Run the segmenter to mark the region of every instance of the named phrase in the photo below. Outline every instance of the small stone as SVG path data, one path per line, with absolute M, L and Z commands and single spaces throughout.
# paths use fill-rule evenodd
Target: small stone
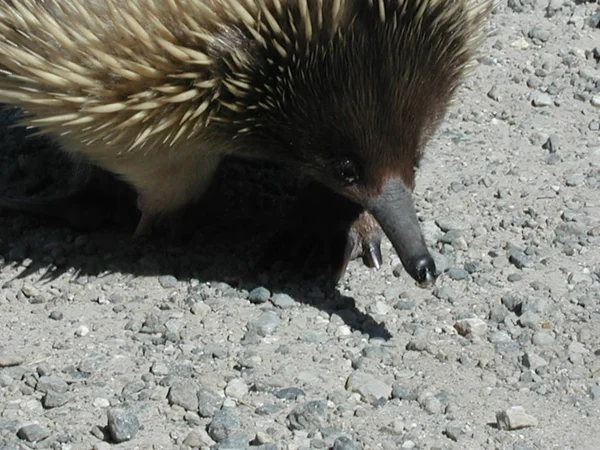
M 108 399 L 100 397 L 98 397 L 93 400 L 93 406 L 97 408 L 108 408 L 110 405 L 110 403 Z
M 167 364 L 161 361 L 155 361 L 151 367 L 150 372 L 155 375 L 158 376 L 165 376 L 169 374 L 170 372 L 169 368 Z
M 596 385 L 593 385 L 589 387 L 589 394 L 592 400 L 600 400 L 600 386 Z
M 446 272 L 450 279 L 457 281 L 462 280 L 468 279 L 469 275 L 469 273 L 463 268 L 452 267 Z
M 274 294 L 271 300 L 274 305 L 282 309 L 288 309 L 292 308 L 296 306 L 296 302 L 293 298 L 288 295 L 284 293 L 278 293 Z
M 495 85 L 488 91 L 487 95 L 489 98 L 495 101 L 500 101 L 501 99 L 501 97 L 498 91 L 498 89 L 497 85 Z
M 50 392 L 46 393 L 42 400 L 42 404 L 44 408 L 49 409 L 62 406 L 68 402 L 69 400 L 68 396 L 64 395 L 64 394 L 53 391 L 48 391 Z
M 526 351 L 523 357 L 523 362 L 524 366 L 530 369 L 535 371 L 539 368 L 547 366 L 548 362 L 544 359 L 536 354 L 530 351 Z
M 463 319 L 457 321 L 454 326 L 458 333 L 464 336 L 469 335 L 478 336 L 482 336 L 486 334 L 487 330 L 487 323 L 481 319 L 477 318 L 469 318 Z
M 44 440 L 50 436 L 50 431 L 40 425 L 36 423 L 25 425 L 18 430 L 17 435 L 19 438 L 28 442 L 38 442 Z
M 111 446 L 109 443 L 105 442 L 99 442 L 95 444 L 94 443 L 93 450 L 111 450 Z
M 62 379 L 58 377 L 54 376 L 43 376 L 37 381 L 35 389 L 39 392 L 46 393 L 52 391 L 58 393 L 65 393 L 68 389 L 68 384 Z
M 503 430 L 515 430 L 523 428 L 537 426 L 539 421 L 534 417 L 526 413 L 522 406 L 513 406 L 503 411 L 497 412 L 496 416 L 498 427 Z
M 326 405 L 324 401 L 309 401 L 311 402 L 304 403 L 297 406 L 291 411 L 287 417 L 288 425 L 291 430 L 300 430 L 313 431 L 321 428 L 324 422 L 325 417 Z
M 348 378 L 346 384 L 346 389 L 350 392 L 354 392 L 359 393 L 365 402 L 373 404 L 379 403 L 381 399 L 386 400 L 390 398 L 392 391 L 392 387 L 369 374 L 355 371 Z
M 577 271 L 569 274 L 567 281 L 571 284 L 592 284 L 594 280 L 590 273 L 589 273 L 585 271 Z
M 261 415 L 270 415 L 278 413 L 282 408 L 281 406 L 272 404 L 266 404 L 268 405 L 263 405 L 255 409 L 256 414 Z
M 391 309 L 390 305 L 382 301 L 376 301 L 373 303 L 369 304 L 368 309 L 371 314 L 378 315 L 387 315 L 391 310 Z
M 238 400 L 242 400 L 248 393 L 249 389 L 245 381 L 241 378 L 234 378 L 228 382 L 225 388 L 225 394 L 230 397 Z
M 362 446 L 354 441 L 347 437 L 343 436 L 339 437 L 335 440 L 331 450 L 362 450 Z
M 179 381 L 174 383 L 169 390 L 167 397 L 170 405 L 177 405 L 182 407 L 188 411 L 196 411 L 198 408 L 198 401 L 196 387 L 191 381 Z
M 79 337 L 83 337 L 87 335 L 90 331 L 89 327 L 85 325 L 82 325 L 78 327 L 75 332 L 75 335 Z
M 257 304 L 265 303 L 269 300 L 271 296 L 271 292 L 266 288 L 261 286 L 254 289 L 250 292 L 248 298 L 250 302 Z
M 416 390 L 403 386 L 397 384 L 393 386 L 392 393 L 392 398 L 397 398 L 401 400 L 414 401 L 418 399 L 418 394 Z
M 225 408 L 216 412 L 207 428 L 208 434 L 211 438 L 217 442 L 222 442 L 241 430 L 241 425 L 234 411 L 230 408 Z
M 554 134 L 551 134 L 546 141 L 542 146 L 542 148 L 547 150 L 552 154 L 556 153 L 558 150 L 560 141 L 558 135 Z
M 158 280 L 162 287 L 166 289 L 171 288 L 173 288 L 177 286 L 178 281 L 175 276 L 169 275 L 159 276 Z
M 130 397 L 137 393 L 141 391 L 145 388 L 145 384 L 144 381 L 140 380 L 135 380 L 126 384 L 123 388 L 121 392 L 121 395 L 125 397 Z
M 513 265 L 519 269 L 527 268 L 533 266 L 533 264 L 527 255 L 523 252 L 519 250 L 512 250 L 509 255 L 509 260 Z
M 291 387 L 289 388 L 285 388 L 280 390 L 275 393 L 275 396 L 280 399 L 289 400 L 297 400 L 298 397 L 306 395 L 305 394 L 305 393 L 302 389 L 295 387 Z
M 212 392 L 206 389 L 200 389 L 197 394 L 198 404 L 198 412 L 200 416 L 205 418 L 212 417 L 218 411 L 222 404 L 222 400 L 219 396 Z
M 593 95 L 591 99 L 590 100 L 591 105 L 595 107 L 600 107 L 600 95 Z
M 24 359 L 19 356 L 7 353 L 1 352 L 0 353 L 0 367 L 8 367 L 17 366 L 21 364 L 23 364 L 23 360 Z
M 538 92 L 534 92 L 531 96 L 531 101 L 533 106 L 536 107 L 544 107 L 551 106 L 553 103 L 552 98 L 547 94 L 542 93 Z
M 118 443 L 124 442 L 133 439 L 139 430 L 139 421 L 132 409 L 126 406 L 121 405 L 109 409 L 107 412 L 108 424 L 108 430 L 112 439 Z
M 194 448 L 208 447 L 214 445 L 215 441 L 211 438 L 205 430 L 201 428 L 197 428 L 199 429 L 192 430 L 183 441 L 183 445 Z
M 579 342 L 575 341 L 574 341 L 569 344 L 569 345 L 568 349 L 569 353 L 581 354 L 585 354 L 589 353 L 589 351 L 585 346 L 585 345 Z
M 586 177 L 582 174 L 574 174 L 565 178 L 565 184 L 570 187 L 573 187 L 578 186 L 584 183 L 586 179 Z
M 39 296 L 40 292 L 36 287 L 29 283 L 25 283 L 21 289 L 21 291 L 26 297 L 31 298 Z
M 266 337 L 272 334 L 276 330 L 279 325 L 280 321 L 278 314 L 274 311 L 264 311 L 255 319 L 248 323 L 248 330 L 255 333 L 261 337 Z
M 424 410 L 431 414 L 441 414 L 443 410 L 443 407 L 441 402 L 436 396 L 432 394 L 427 392 L 423 392 L 418 396 L 417 400 L 418 402 Z
M 448 425 L 445 430 L 444 433 L 447 437 L 456 442 L 458 442 L 461 436 L 465 434 L 462 428 L 458 426 L 450 425 Z
M 58 321 L 63 319 L 64 315 L 61 311 L 55 311 L 57 310 L 50 312 L 49 317 L 50 319 Z
M 534 333 L 532 337 L 532 343 L 537 346 L 548 346 L 553 344 L 555 340 L 554 335 L 548 331 L 540 330 Z
M 211 307 L 205 303 L 203 302 L 199 302 L 195 303 L 191 306 L 190 311 L 195 315 L 201 318 L 203 318 L 207 316 L 211 311 Z

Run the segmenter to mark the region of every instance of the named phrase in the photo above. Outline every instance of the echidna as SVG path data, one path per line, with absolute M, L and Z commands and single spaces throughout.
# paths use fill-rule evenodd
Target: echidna
M 265 159 L 285 163 L 311 176 L 334 193 L 332 211 L 340 211 L 340 223 L 352 223 L 365 210 L 372 214 L 392 243 L 408 273 L 421 284 L 435 281 L 436 267 L 424 243 L 411 198 L 415 174 L 426 142 L 442 119 L 481 38 L 481 24 L 493 5 L 491 0 L 101 0 L 4 0 L 0 5 L 0 102 L 17 105 L 31 115 L 24 123 L 54 136 L 65 150 L 122 177 L 136 189 L 142 216 L 137 231 L 143 231 L 154 217 L 176 210 L 203 195 L 224 155 Z

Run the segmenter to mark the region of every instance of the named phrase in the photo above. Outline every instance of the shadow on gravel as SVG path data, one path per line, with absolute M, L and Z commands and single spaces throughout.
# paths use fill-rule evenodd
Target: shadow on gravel
M 64 274 L 70 275 L 76 283 L 102 283 L 102 278 L 114 273 L 127 280 L 135 277 L 172 275 L 181 280 L 197 279 L 201 282 L 221 282 L 237 289 L 250 290 L 258 286 L 265 286 L 273 292 L 284 292 L 300 302 L 340 316 L 352 329 L 383 339 L 392 337 L 388 330 L 368 315 L 357 309 L 353 298 L 342 296 L 325 278 L 303 279 L 276 266 L 268 270 L 261 270 L 256 266 L 267 245 L 281 226 L 303 181 L 273 164 L 231 160 L 223 164 L 205 203 L 189 212 L 195 229 L 171 231 L 166 225 L 158 229 L 151 238 L 134 242 L 132 235 L 138 216 L 133 191 L 102 173 L 101 192 L 93 192 L 75 209 L 85 231 L 78 231 L 65 222 L 59 203 L 39 214 L 20 213 L 0 208 L 0 267 L 15 266 L 19 278 L 34 276 L 41 282 L 49 282 Z M 66 194 L 81 182 L 86 166 L 77 166 L 48 139 L 33 136 L 24 129 L 10 127 L 17 117 L 13 110 L 0 110 L 0 196 L 24 199 L 38 199 L 44 205 L 47 199 Z

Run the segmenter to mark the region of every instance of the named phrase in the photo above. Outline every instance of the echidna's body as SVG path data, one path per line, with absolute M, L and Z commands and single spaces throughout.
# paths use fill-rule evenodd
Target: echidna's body
M 423 147 L 441 118 L 475 49 L 482 20 L 492 4 L 487 0 L 477 7 L 471 0 L 98 0 L 4 0 L 0 5 L 0 102 L 16 104 L 32 114 L 27 123 L 55 136 L 67 152 L 78 154 L 125 179 L 137 189 L 143 214 L 141 225 L 155 215 L 172 211 L 203 194 L 224 154 L 277 160 L 292 165 L 373 214 L 393 243 L 409 273 L 421 281 L 432 279 L 435 268 L 423 242 L 409 196 Z

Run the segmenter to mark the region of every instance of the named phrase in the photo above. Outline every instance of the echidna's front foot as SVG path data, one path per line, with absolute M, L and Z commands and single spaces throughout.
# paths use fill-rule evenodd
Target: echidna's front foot
M 278 261 L 283 262 L 288 269 L 309 277 L 325 274 L 336 284 L 345 273 L 349 261 L 362 256 L 365 266 L 378 268 L 381 264 L 381 255 L 380 244 L 382 235 L 379 227 L 371 216 L 358 205 L 317 185 L 313 185 L 304 193 L 282 231 L 274 239 L 260 262 L 260 266 L 269 266 Z

